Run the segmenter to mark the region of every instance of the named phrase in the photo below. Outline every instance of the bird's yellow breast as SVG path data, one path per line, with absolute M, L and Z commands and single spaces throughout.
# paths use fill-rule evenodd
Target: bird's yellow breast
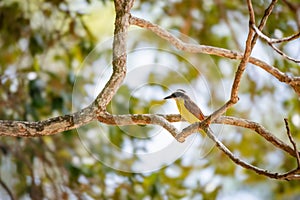
M 187 121 L 192 124 L 193 123 L 201 121 L 190 112 L 188 111 L 184 105 L 184 100 L 182 99 L 176 99 L 175 98 L 176 102 L 179 112 L 183 118 Z

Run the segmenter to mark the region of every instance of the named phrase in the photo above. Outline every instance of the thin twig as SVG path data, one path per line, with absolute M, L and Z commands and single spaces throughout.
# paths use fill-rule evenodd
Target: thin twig
M 267 42 L 275 51 L 286 59 L 287 59 L 296 63 L 300 63 L 300 60 L 295 59 L 287 55 L 276 47 L 271 41 L 271 39 L 260 31 L 255 25 L 252 25 L 252 27 L 258 36 Z M 299 35 L 300 37 L 300 34 Z
M 272 0 L 272 1 L 266 10 L 265 9 L 264 15 L 261 20 L 259 25 L 258 28 L 260 31 L 263 30 L 264 27 L 268 18 L 272 12 L 274 8 L 276 3 L 277 3 L 277 0 Z M 258 39 L 258 35 L 256 33 L 253 38 L 251 46 L 252 46 L 252 49 L 256 43 L 257 39 Z M 255 25 L 255 23 L 252 23 L 252 25 Z
M 287 37 L 277 39 L 275 38 L 268 38 L 270 39 L 270 43 L 279 43 L 288 42 L 296 39 L 300 37 L 300 32 L 297 33 Z
M 295 174 L 299 171 L 293 169 L 292 173 L 290 172 L 282 174 L 274 173 L 275 172 L 270 172 L 267 170 L 262 169 L 252 165 L 242 160 L 234 155 L 223 143 L 219 141 L 215 135 L 209 130 L 211 129 L 206 129 L 208 130 L 205 130 L 208 137 L 215 142 L 217 147 L 226 155 L 235 163 L 240 166 L 246 169 L 252 170 L 258 174 L 266 176 L 272 178 L 276 179 L 280 179 L 289 180 L 290 176 Z
M 296 157 L 297 153 L 299 156 L 299 152 L 295 152 L 293 148 L 292 148 L 287 144 L 278 138 L 272 133 L 265 128 L 265 127 L 258 123 L 250 120 L 239 118 L 228 116 L 222 116 L 220 117 L 214 121 L 214 123 L 218 123 L 231 125 L 246 128 L 252 130 L 276 147 L 281 149 L 289 154 L 294 157 Z
M 252 27 L 258 36 L 264 40 L 268 43 L 271 43 L 271 39 L 260 31 L 255 25 L 254 23 L 252 26 Z
M 14 196 L 12 192 L 9 188 L 4 182 L 1 178 L 0 176 L 0 184 L 2 187 L 7 193 L 11 199 L 11 200 L 15 200 Z
M 300 63 L 300 60 L 298 60 L 287 55 L 276 47 L 277 46 L 273 46 L 275 45 L 271 43 L 268 43 L 274 50 L 284 58 L 294 62 L 296 63 Z
M 296 154 L 297 164 L 298 165 L 297 169 L 300 169 L 300 158 L 298 153 L 297 146 L 291 134 L 288 122 L 288 119 L 286 118 L 284 119 L 286 130 L 287 130 L 287 134 L 289 139 L 293 146 L 294 150 Z

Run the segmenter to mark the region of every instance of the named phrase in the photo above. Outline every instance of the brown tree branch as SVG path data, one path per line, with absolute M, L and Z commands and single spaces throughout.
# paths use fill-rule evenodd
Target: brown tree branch
M 267 42 L 269 46 L 270 46 L 279 54 L 286 59 L 287 59 L 296 63 L 300 63 L 300 60 L 295 59 L 287 55 L 276 47 L 273 43 L 271 38 L 270 38 L 264 34 L 254 25 L 252 25 L 252 27 L 258 36 Z M 296 36 L 299 35 L 300 37 L 300 31 Z M 294 37 L 289 38 L 289 39 L 294 38 L 295 38 L 295 36 L 294 34 Z
M 186 138 L 192 134 L 197 132 L 199 128 L 205 128 L 206 124 L 207 124 L 204 119 L 202 122 L 195 123 L 190 125 L 180 132 L 172 127 L 171 122 L 175 122 L 184 121 L 179 114 L 174 114 L 165 115 L 159 114 L 141 114 L 113 115 L 109 113 L 105 113 L 102 115 L 98 116 L 98 120 L 103 123 L 111 125 L 123 126 L 130 125 L 134 125 L 138 124 L 141 125 L 154 124 L 159 125 L 163 127 L 171 133 L 178 141 L 183 142 Z M 226 116 L 221 116 L 210 123 L 231 125 L 246 128 L 252 130 L 261 136 L 269 142 L 276 147 L 281 149 L 289 154 L 294 157 L 296 157 L 295 150 L 279 139 L 273 134 L 261 125 L 258 123 L 248 120 L 234 117 Z
M 0 176 L 0 184 L 5 191 L 6 191 L 8 195 L 11 199 L 11 200 L 15 200 L 14 196 L 12 192 L 9 188 L 1 178 Z
M 247 0 L 248 9 L 249 13 L 249 28 L 248 35 L 246 41 L 246 45 L 243 56 L 236 72 L 234 80 L 231 91 L 230 104 L 230 106 L 236 103 L 239 99 L 238 95 L 238 91 L 240 83 L 242 76 L 250 57 L 252 50 L 254 46 L 252 44 L 254 33 L 255 32 L 251 29 L 251 25 L 254 24 L 255 24 L 255 18 L 254 11 L 253 9 L 251 0 Z
M 246 128 L 254 131 L 276 147 L 281 149 L 289 154 L 294 157 L 298 156 L 297 155 L 294 150 L 294 149 L 279 139 L 273 134 L 261 125 L 258 123 L 248 120 L 234 117 L 222 116 L 213 121 L 212 122 L 212 123 L 223 124 L 231 125 Z M 195 123 L 185 128 L 180 134 L 176 136 L 176 139 L 179 139 L 180 141 L 184 141 L 186 137 L 198 131 L 199 128 L 204 128 L 206 124 L 204 120 L 201 122 Z M 299 156 L 300 152 L 298 152 Z
M 36 137 L 55 134 L 66 130 L 70 130 L 84 125 L 96 119 L 88 115 L 86 115 L 90 113 L 86 111 L 86 114 L 74 114 L 74 116 L 80 116 L 82 119 L 72 120 L 64 119 L 64 116 L 62 117 L 51 118 L 47 120 L 38 122 L 12 121 L 5 121 L 1 120 L 0 123 L 3 126 L 0 126 L 0 135 L 12 136 L 19 137 Z M 154 124 L 159 125 L 163 127 L 170 132 L 174 136 L 178 134 L 177 138 L 182 141 L 191 134 L 196 132 L 199 127 L 199 124 L 189 126 L 184 132 L 185 135 L 180 134 L 175 128 L 166 122 L 175 122 L 182 121 L 181 115 L 155 115 L 149 114 L 127 115 L 111 115 L 108 113 L 104 113 L 96 118 L 101 122 L 106 124 L 124 126 L 124 125 L 145 124 Z M 211 122 L 215 123 L 231 125 L 242 127 L 253 130 L 263 137 L 275 146 L 285 151 L 291 155 L 296 157 L 296 155 L 293 149 L 277 138 L 271 133 L 259 124 L 248 120 L 231 117 L 226 117 L 222 116 Z M 200 127 L 205 125 L 207 123 L 203 121 Z M 65 123 L 62 123 L 61 120 L 65 120 Z M 66 118 L 72 118 L 67 115 Z M 3 124 L 8 124 L 4 127 Z M 84 121 L 83 119 L 89 119 Z
M 114 37 L 113 44 L 113 62 L 112 60 L 113 68 L 113 72 L 109 80 L 101 92 L 97 97 L 95 101 L 96 106 L 98 107 L 97 114 L 105 111 L 108 104 L 122 83 L 126 75 L 126 69 L 127 55 L 126 51 L 127 43 L 127 29 L 129 28 L 130 10 L 133 5 L 134 0 L 114 0 L 116 16 L 115 23 Z
M 265 9 L 264 16 L 262 18 L 258 27 L 259 30 L 263 30 L 264 27 L 266 23 L 268 18 L 272 12 L 274 8 L 276 3 L 277 3 L 277 0 L 272 0 L 272 1 L 266 10 Z M 258 38 L 258 36 L 256 33 L 253 38 L 252 45 L 251 43 L 252 47 L 253 48 Z M 252 9 L 252 11 L 254 15 L 254 11 Z M 256 24 L 254 23 L 253 23 L 252 26 Z M 250 27 L 251 29 L 251 26 Z
M 259 66 L 279 80 L 288 84 L 293 87 L 296 93 L 300 95 L 300 77 L 289 77 L 274 67 L 267 64 L 262 61 L 250 56 L 256 40 L 255 31 L 251 28 L 255 23 L 255 17 L 251 1 L 247 0 L 250 19 L 249 22 L 249 30 L 246 42 L 246 46 L 243 54 L 220 48 L 202 45 L 189 44 L 183 42 L 168 32 L 158 26 L 144 20 L 130 16 L 130 10 L 133 4 L 133 0 L 129 1 L 125 0 L 115 0 L 115 7 L 116 15 L 113 48 L 113 73 L 104 88 L 91 105 L 78 112 L 68 115 L 60 116 L 37 122 L 14 121 L 0 120 L 0 135 L 31 137 L 49 135 L 79 127 L 97 119 L 104 123 L 114 125 L 153 124 L 161 126 L 170 132 L 174 138 L 181 142 L 187 137 L 200 129 L 205 130 L 209 138 L 214 141 L 219 149 L 223 152 L 234 162 L 240 166 L 271 178 L 291 180 L 300 180 L 299 169 L 300 164 L 299 153 L 291 135 L 288 125 L 286 120 L 287 133 L 294 149 L 277 138 L 271 133 L 264 129 L 260 124 L 246 120 L 229 117 L 220 117 L 224 112 L 238 101 L 238 92 L 241 78 L 246 68 L 248 62 Z M 170 122 L 182 120 L 180 116 L 176 115 L 155 115 L 151 114 L 135 115 L 112 115 L 106 112 L 106 107 L 113 97 L 122 83 L 126 75 L 126 46 L 127 30 L 130 24 L 132 24 L 147 28 L 168 41 L 179 49 L 190 52 L 199 53 L 203 53 L 241 60 L 237 70 L 231 92 L 231 99 L 211 115 L 201 122 L 193 124 L 180 131 L 175 128 Z M 207 126 L 210 122 L 228 124 L 244 127 L 253 130 L 275 146 L 287 152 L 297 158 L 298 168 L 289 172 L 282 174 L 274 173 L 261 169 L 246 162 L 237 157 L 223 144 L 218 139 Z M 262 29 L 276 2 L 272 1 L 271 5 L 267 9 L 258 29 Z
M 207 136 L 216 143 L 216 146 L 226 155 L 235 163 L 240 166 L 246 169 L 252 170 L 258 174 L 266 176 L 270 178 L 284 180 L 300 180 L 300 177 L 299 170 L 293 170 L 289 172 L 281 174 L 274 172 L 270 172 L 267 170 L 259 168 L 248 163 L 235 156 L 223 143 L 219 141 L 215 135 L 208 129 L 206 132 Z
M 149 124 L 153 124 L 158 125 L 164 128 L 170 132 L 173 137 L 177 137 L 175 136 L 179 134 L 179 131 L 162 115 L 145 114 L 127 115 L 111 115 L 111 114 L 107 112 L 103 114 L 98 116 L 98 120 L 101 122 L 112 125 L 116 125 L 120 126 L 138 124 L 142 125 Z M 172 117 L 173 116 L 169 117 L 171 119 Z
M 244 57 L 241 53 L 222 48 L 204 45 L 196 44 L 185 43 L 169 32 L 165 30 L 161 27 L 146 20 L 131 16 L 130 23 L 137 26 L 148 29 L 160 37 L 164 39 L 174 46 L 178 49 L 184 51 L 192 53 L 201 53 L 210 55 L 214 55 L 231 59 L 241 60 Z M 253 57 L 249 57 L 249 62 L 261 68 L 273 76 L 281 82 L 283 82 L 291 86 L 300 97 L 300 77 L 294 77 L 290 75 L 285 74 L 275 67 L 268 64 L 263 61 Z
M 294 149 L 282 141 L 260 124 L 256 122 L 250 121 L 250 120 L 233 117 L 226 116 L 226 117 L 221 116 L 221 117 L 215 120 L 215 123 L 227 124 L 230 125 L 237 126 L 249 129 L 254 131 L 276 147 L 281 149 L 289 154 L 294 157 L 298 156 L 297 155 L 294 150 Z M 298 152 L 298 155 L 300 155 L 300 152 Z
M 262 34 L 261 30 L 254 25 L 252 25 L 252 27 L 255 31 L 258 36 L 264 40 L 269 43 L 277 43 L 288 42 L 296 39 L 300 37 L 300 32 L 284 38 L 274 39 L 276 38 L 270 38 L 263 33 Z
M 300 169 L 300 158 L 298 153 L 296 152 L 298 152 L 296 143 L 293 138 L 290 132 L 289 123 L 288 125 L 288 120 L 286 117 L 284 120 L 287 132 L 288 137 L 290 141 L 293 146 L 294 150 L 296 153 L 297 167 L 298 165 L 297 169 Z
M 254 46 L 255 42 L 253 43 L 254 32 L 251 28 L 251 25 L 255 23 L 255 19 L 254 10 L 253 11 L 251 0 L 247 0 L 247 2 L 249 13 L 249 29 L 247 38 L 246 42 L 246 46 L 242 57 L 235 75 L 231 90 L 231 93 L 230 100 L 226 102 L 223 106 L 213 113 L 205 120 L 203 121 L 208 124 L 223 114 L 231 107 L 238 102 L 239 99 L 238 94 L 240 83 L 244 70 L 245 71 L 247 64 L 249 61 L 252 50 Z
M 0 136 L 28 137 L 36 137 L 56 134 L 65 131 L 74 129 L 96 120 L 96 113 L 97 107 L 91 105 L 84 109 L 78 112 L 72 114 L 50 118 L 45 120 L 34 122 L 22 121 L 0 120 Z
M 271 38 L 267 37 L 268 41 L 268 42 L 273 43 L 280 43 L 292 41 L 299 38 L 300 36 L 300 32 L 297 33 L 287 37 L 281 38 L 275 39 L 277 38 Z M 262 34 L 264 35 L 263 32 Z
M 12 136 L 33 137 L 56 134 L 57 133 L 77 128 L 98 119 L 96 116 L 105 111 L 108 104 L 122 83 L 126 75 L 126 66 L 127 58 L 126 52 L 127 30 L 129 26 L 130 10 L 133 5 L 133 0 L 115 0 L 115 5 L 116 15 L 113 48 L 113 72 L 108 82 L 92 104 L 78 112 L 72 114 L 56 117 L 41 121 L 35 122 L 18 121 L 0 120 L 0 135 Z
M 218 148 L 226 154 L 232 161 L 241 166 L 245 168 L 253 171 L 259 174 L 272 178 L 276 179 L 293 180 L 300 180 L 299 170 L 293 170 L 289 172 L 281 174 L 277 173 L 269 172 L 266 170 L 259 168 L 248 163 L 235 156 L 226 146 L 215 137 L 213 133 L 210 129 L 206 129 L 207 125 L 204 121 L 192 124 L 185 128 L 181 132 L 171 125 L 170 121 L 174 122 L 182 120 L 181 119 L 180 115 L 164 115 L 146 114 L 124 115 L 113 115 L 106 113 L 102 116 L 98 116 L 99 121 L 107 124 L 121 126 L 136 124 L 154 124 L 159 125 L 163 127 L 170 132 L 175 139 L 180 142 L 184 142 L 186 138 L 190 135 L 199 131 L 199 129 L 205 130 L 209 138 L 213 140 L 216 144 Z M 300 154 L 299 153 L 276 137 L 259 124 L 248 120 L 231 117 L 222 116 L 212 123 L 218 123 L 231 125 L 238 126 L 246 128 L 253 130 L 275 146 L 285 151 L 294 157 Z M 171 121 L 165 120 L 167 119 Z
M 86 115 L 90 113 L 86 111 L 86 114 L 74 114 L 75 116 L 79 115 L 83 119 L 71 120 L 65 120 L 65 124 L 60 121 L 65 119 L 62 117 L 51 118 L 47 120 L 38 122 L 12 121 L 5 121 L 1 120 L 0 124 L 7 124 L 7 126 L 0 126 L 0 135 L 20 137 L 36 137 L 55 134 L 66 130 L 70 130 L 84 125 L 96 119 Z M 101 122 L 106 124 L 124 126 L 124 125 L 145 124 L 155 124 L 163 127 L 170 132 L 173 136 L 177 135 L 177 139 L 182 141 L 191 134 L 196 132 L 199 127 L 204 127 L 207 123 L 204 119 L 201 126 L 197 125 L 197 123 L 186 128 L 183 135 L 167 122 L 177 122 L 183 120 L 180 115 L 155 115 L 151 114 L 119 115 L 112 115 L 106 112 L 96 117 Z M 258 123 L 243 119 L 232 117 L 226 117 L 222 116 L 211 122 L 211 123 L 215 123 L 231 125 L 242 127 L 253 130 L 275 146 L 285 151 L 295 157 L 296 155 L 293 149 L 280 140 Z M 89 120 L 82 121 L 88 118 Z
M 272 43 L 268 43 L 274 50 L 284 58 L 291 61 L 296 63 L 300 63 L 300 60 L 298 60 L 289 56 L 279 49 L 273 44 Z

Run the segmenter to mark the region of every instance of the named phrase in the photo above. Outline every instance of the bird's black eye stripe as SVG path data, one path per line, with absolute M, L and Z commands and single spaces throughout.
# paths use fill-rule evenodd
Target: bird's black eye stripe
M 176 98 L 177 97 L 183 96 L 182 95 L 182 93 L 178 92 L 176 92 L 171 95 Z

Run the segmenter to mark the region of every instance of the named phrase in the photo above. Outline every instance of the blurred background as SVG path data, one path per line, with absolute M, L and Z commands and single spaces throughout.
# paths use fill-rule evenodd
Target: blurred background
M 157 126 L 110 126 L 96 122 L 86 126 L 49 137 L 33 138 L 0 137 L 0 199 L 85 199 L 242 199 L 300 199 L 300 187 L 297 181 L 279 181 L 260 176 L 235 165 L 206 139 L 198 134 L 191 136 L 185 144 L 178 144 L 169 133 Z M 0 8 L 0 119 L 36 121 L 77 111 L 91 103 L 104 86 L 111 73 L 111 49 L 115 15 L 113 1 L 101 0 L 78 0 L 74 1 L 40 0 L 25 1 L 17 0 L 1 0 Z M 238 61 L 226 59 L 220 57 L 188 53 L 179 51 L 151 32 L 131 25 L 128 35 L 128 75 L 107 109 L 113 114 L 144 113 L 178 113 L 175 102 L 162 99 L 178 88 L 185 89 L 207 116 L 229 99 L 230 91 Z M 131 14 L 158 24 L 186 42 L 220 47 L 236 51 L 243 51 L 248 29 L 248 10 L 245 1 L 201 1 L 197 0 L 147 1 L 135 1 Z M 225 114 L 245 118 L 260 123 L 282 140 L 288 143 L 283 118 L 289 118 L 291 131 L 298 145 L 300 138 L 300 105 L 299 98 L 292 89 L 258 67 L 249 64 L 243 77 L 239 93 L 240 101 Z M 295 160 L 285 153 L 273 147 L 253 131 L 232 126 L 212 125 L 213 130 L 229 149 L 247 162 L 270 171 L 285 172 L 297 166 Z M 276 38 L 286 37 L 300 31 L 300 22 L 295 12 L 300 6 L 298 0 L 278 1 L 263 31 L 267 35 Z M 285 60 L 264 43 L 259 41 L 252 52 L 254 56 L 276 67 L 285 73 L 300 75 L 300 65 Z M 300 59 L 300 39 L 291 42 L 280 44 L 279 48 L 294 58 Z M 258 23 L 270 2 L 254 0 L 253 5 Z M 180 130 L 189 124 L 183 123 L 174 123 Z

